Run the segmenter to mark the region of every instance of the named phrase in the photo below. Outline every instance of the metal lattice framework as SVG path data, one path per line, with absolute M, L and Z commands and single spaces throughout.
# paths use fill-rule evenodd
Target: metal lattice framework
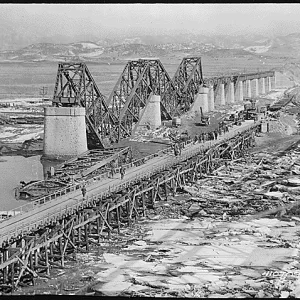
M 59 63 L 53 99 L 53 104 L 60 106 L 82 106 L 86 108 L 86 118 L 88 138 L 88 143 L 104 148 L 111 143 L 115 143 L 124 138 L 130 137 L 136 125 L 138 125 L 141 115 L 147 104 L 151 95 L 157 95 L 161 96 L 161 114 L 163 120 L 169 120 L 176 116 L 180 115 L 189 110 L 194 101 L 196 94 L 199 93 L 200 88 L 208 83 L 213 86 L 216 91 L 215 96 L 217 98 L 218 88 L 220 83 L 225 83 L 225 89 L 229 88 L 228 82 L 235 82 L 235 88 L 237 87 L 236 82 L 245 78 L 272 75 L 270 71 L 257 74 L 241 74 L 227 77 L 203 79 L 201 57 L 189 57 L 183 59 L 178 68 L 172 80 L 159 59 L 141 59 L 128 62 L 125 67 L 114 88 L 107 101 L 97 86 L 87 67 L 84 63 Z
M 230 76 L 216 77 L 204 78 L 204 85 L 213 87 L 214 93 L 214 98 L 215 102 L 218 96 L 219 96 L 220 90 L 220 84 L 224 84 L 225 92 L 227 94 L 229 89 L 229 85 L 231 82 L 235 84 L 234 85 L 235 89 L 237 89 L 237 83 L 239 80 L 239 75 L 234 76 L 232 75 L 228 75 Z
M 178 106 L 179 95 L 169 75 L 166 71 L 159 59 L 150 60 L 146 59 L 140 59 L 135 61 L 129 61 L 126 65 L 113 90 L 108 100 L 108 106 L 113 115 L 119 120 L 119 138 L 126 136 L 130 136 L 134 127 L 138 122 L 143 109 L 145 108 L 151 95 L 161 95 L 161 109 L 162 119 L 171 120 L 177 110 Z
M 199 91 L 200 87 L 203 86 L 204 82 L 203 78 L 201 61 L 201 57 L 191 57 L 189 58 L 183 58 L 183 59 L 174 75 L 173 80 L 176 90 L 180 93 L 181 103 L 181 113 L 188 111 L 194 101 L 195 96 Z
M 117 140 L 115 128 L 118 120 L 111 114 L 105 101 L 104 95 L 100 91 L 88 69 L 85 63 L 59 63 L 54 92 L 53 105 L 69 107 L 74 106 L 81 106 L 86 108 L 86 120 L 88 137 L 88 141 L 93 143 L 93 144 L 104 148 L 104 141 L 112 141 Z

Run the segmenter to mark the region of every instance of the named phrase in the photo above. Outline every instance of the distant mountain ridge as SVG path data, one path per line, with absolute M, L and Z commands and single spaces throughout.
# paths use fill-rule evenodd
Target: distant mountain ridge
M 286 57 L 299 57 L 300 49 L 300 33 L 294 33 L 284 36 L 278 36 L 274 38 L 270 38 L 260 35 L 244 35 L 234 36 L 228 35 L 210 36 L 189 34 L 144 36 L 126 37 L 122 39 L 110 38 L 105 38 L 95 41 L 83 41 L 63 44 L 57 43 L 38 43 L 16 50 L 4 50 L 0 51 L 0 61 L 4 62 L 23 61 L 27 62 L 72 60 L 73 59 L 79 59 L 83 61 L 112 61 L 125 60 L 140 57 L 154 57 L 171 56 L 177 53 L 194 54 L 204 54 L 212 56 L 233 55 L 240 55 L 244 56 L 251 55 L 260 55 Z

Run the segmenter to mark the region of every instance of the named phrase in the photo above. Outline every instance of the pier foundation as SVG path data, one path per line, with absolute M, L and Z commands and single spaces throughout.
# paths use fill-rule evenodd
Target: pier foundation
M 200 107 L 202 107 L 203 114 L 209 111 L 208 100 L 208 93 L 209 89 L 204 87 L 202 87 L 199 89 L 199 93 L 196 95 L 195 100 L 191 108 L 192 113 L 193 112 L 200 111 Z
M 258 96 L 259 94 L 259 84 L 258 79 L 254 79 L 254 96 Z
M 46 107 L 44 111 L 44 143 L 43 156 L 46 158 L 63 158 L 76 156 L 88 150 L 87 147 L 86 126 L 85 119 L 85 108 L 81 107 Z
M 214 87 L 212 86 L 209 87 L 208 106 L 210 111 L 214 111 L 215 107 L 215 100 Z
M 230 82 L 229 85 L 229 89 L 228 94 L 229 92 L 228 99 L 228 103 L 233 103 L 235 102 L 234 89 L 234 82 Z
M 236 97 L 236 101 L 239 102 L 243 102 L 244 94 L 243 81 L 238 81 L 237 85 L 238 83 L 238 85 L 235 97 Z
M 260 94 L 265 94 L 266 93 L 265 84 L 265 78 L 264 77 L 260 79 L 260 84 L 261 82 L 260 87 L 261 87 L 260 90 Z
M 220 85 L 220 105 L 222 106 L 226 105 L 225 94 L 225 86 L 222 82 Z
M 251 80 L 246 80 L 247 92 L 247 97 L 251 98 Z
M 151 95 L 149 101 L 147 106 L 146 104 L 145 111 L 142 113 L 141 118 L 139 123 L 139 127 L 148 125 L 151 129 L 155 129 L 161 126 L 161 110 L 160 106 L 161 100 L 161 96 L 157 95 Z

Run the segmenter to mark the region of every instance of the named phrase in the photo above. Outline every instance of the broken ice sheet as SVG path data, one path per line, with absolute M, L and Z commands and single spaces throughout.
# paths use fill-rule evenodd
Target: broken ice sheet
M 122 273 L 119 268 L 113 267 L 111 267 L 111 268 L 101 271 L 95 274 L 95 279 L 99 281 L 107 281 L 111 279 L 109 278 L 114 278 L 117 273 Z
M 240 273 L 243 275 L 248 277 L 257 278 L 261 276 L 261 273 L 255 270 L 248 268 L 246 269 L 242 269 L 241 268 Z
M 282 261 L 283 260 L 287 257 L 297 256 L 297 249 L 287 248 L 255 248 L 242 264 L 244 266 L 261 266 L 268 267 L 272 265 L 276 262 Z M 278 265 L 283 265 L 283 263 L 279 263 Z
M 263 194 L 265 195 L 263 196 L 265 196 L 270 199 L 282 199 L 284 196 L 284 194 L 280 192 L 267 192 Z
M 94 290 L 99 291 L 108 296 L 114 296 L 118 295 L 122 292 L 128 289 L 132 284 L 132 283 L 126 281 L 125 276 L 123 275 L 117 275 L 108 282 L 107 283 L 95 285 L 93 288 Z
M 125 259 L 128 259 L 128 257 L 124 255 L 118 255 L 110 253 L 104 253 L 103 256 L 106 262 L 115 265 L 113 266 L 118 266 L 122 265 L 126 263 Z

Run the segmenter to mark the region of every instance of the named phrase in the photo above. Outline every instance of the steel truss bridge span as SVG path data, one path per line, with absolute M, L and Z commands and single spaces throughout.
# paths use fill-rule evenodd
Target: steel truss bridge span
M 178 116 L 187 111 L 190 107 L 194 100 L 194 97 L 203 83 L 201 58 L 184 58 L 178 68 L 173 79 L 169 75 L 162 64 L 159 59 L 142 59 L 129 61 L 126 65 L 108 99 L 101 93 L 85 63 L 59 63 L 53 99 L 53 105 L 60 106 L 81 106 L 86 108 L 86 118 L 88 139 L 92 144 L 103 148 L 108 146 L 109 144 L 118 142 L 122 139 L 130 137 L 135 127 L 139 122 L 142 111 L 146 107 L 151 95 L 161 95 L 161 112 L 163 120 L 171 120 L 174 116 Z
M 65 106 L 69 107 L 76 106 L 81 106 L 86 108 L 86 124 L 88 141 L 95 146 L 102 148 L 110 144 L 110 140 L 115 139 L 117 134 L 116 130 L 116 126 L 118 123 L 118 119 L 111 113 L 105 100 L 105 96 L 100 91 L 85 63 L 59 63 L 52 103 L 56 106 Z
M 260 71 L 262 72 L 250 73 L 244 73 L 225 75 L 223 76 L 219 76 L 204 78 L 204 84 L 208 86 L 211 85 L 215 84 L 219 81 L 222 83 L 227 83 L 230 81 L 234 83 L 235 84 L 239 81 L 251 80 L 256 79 L 271 77 L 275 76 L 275 71 Z
M 180 99 L 180 95 L 176 89 L 173 82 L 161 62 L 157 59 L 153 60 L 149 59 L 140 59 L 135 61 L 129 61 L 126 65 L 108 99 L 107 104 L 111 112 L 118 120 L 118 126 L 119 140 L 123 137 L 127 137 L 131 135 L 135 125 L 139 122 L 142 111 L 146 108 L 148 102 L 151 95 L 161 95 L 161 101 L 160 105 L 161 109 L 162 119 L 166 120 L 170 120 L 178 110 Z
M 152 94 L 161 96 L 161 112 L 162 120 L 170 120 L 175 116 L 179 116 L 188 111 L 191 107 L 197 94 L 202 86 L 213 86 L 216 91 L 222 82 L 229 88 L 228 82 L 232 82 L 237 90 L 237 82 L 265 77 L 274 76 L 274 71 L 269 71 L 246 74 L 234 74 L 227 76 L 203 78 L 201 57 L 189 57 L 183 58 L 172 79 L 159 59 L 142 59 L 129 61 L 126 65 L 108 98 L 103 95 L 94 80 L 85 63 L 59 63 L 53 98 L 53 105 L 60 106 L 81 106 L 86 108 L 86 122 L 89 144 L 94 147 L 105 148 L 114 143 L 131 136 L 139 122 L 143 111 L 146 107 Z

